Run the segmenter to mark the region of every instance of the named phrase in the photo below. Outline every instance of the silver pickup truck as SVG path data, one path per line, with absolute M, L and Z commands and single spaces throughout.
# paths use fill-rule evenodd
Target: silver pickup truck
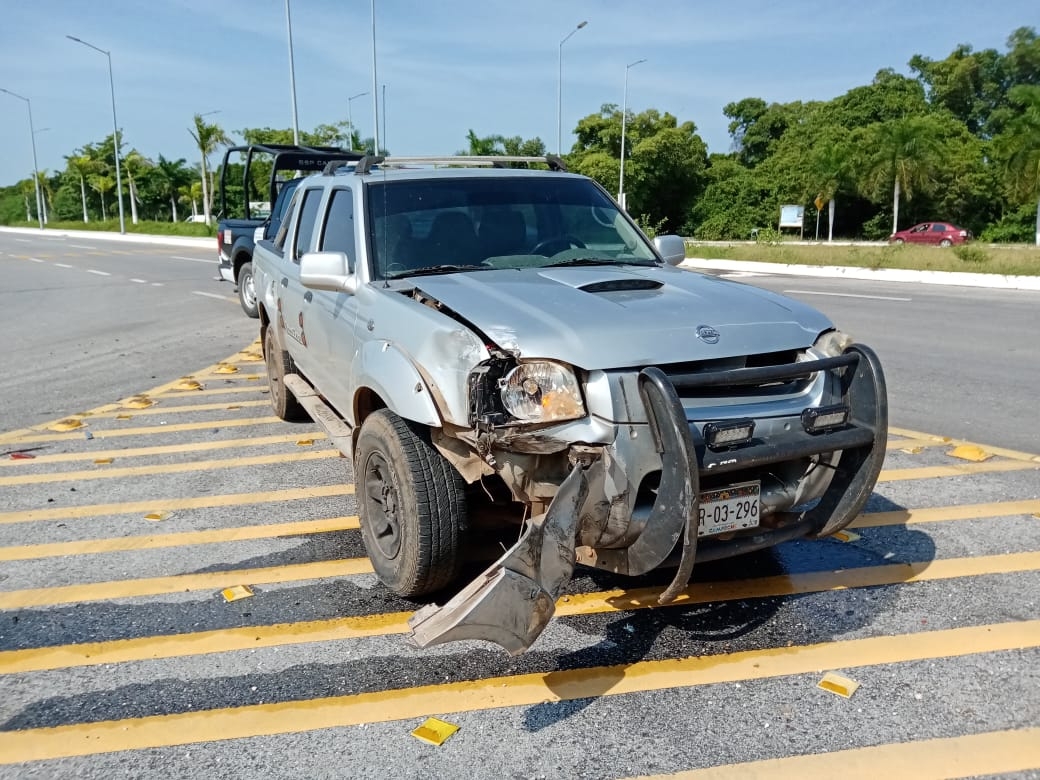
M 362 537 L 375 571 L 386 586 L 402 596 L 421 597 L 455 587 L 447 604 L 423 606 L 409 621 L 416 646 L 465 639 L 490 640 L 516 655 L 531 646 L 548 622 L 577 564 L 635 576 L 666 565 L 676 571 L 658 601 L 668 604 L 685 590 L 696 562 L 741 554 L 793 539 L 831 535 L 852 522 L 872 492 L 885 454 L 888 398 L 876 354 L 836 329 L 824 315 L 801 303 L 751 286 L 679 269 L 686 247 L 677 235 L 648 239 L 597 182 L 566 172 L 558 158 L 366 158 L 355 164 L 333 164 L 299 184 L 276 238 L 258 243 L 254 257 L 262 338 L 274 411 L 284 419 L 314 418 L 353 462 Z M 479 577 L 460 590 L 456 583 L 473 533 L 489 525 L 515 525 L 515 543 Z

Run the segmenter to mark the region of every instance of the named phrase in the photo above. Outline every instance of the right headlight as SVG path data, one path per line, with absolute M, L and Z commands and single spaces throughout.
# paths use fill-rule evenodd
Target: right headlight
M 510 415 L 524 422 L 550 422 L 582 418 L 586 413 L 578 382 L 573 372 L 568 366 L 550 361 L 533 361 L 519 364 L 505 375 L 500 382 L 500 390 L 503 406 Z

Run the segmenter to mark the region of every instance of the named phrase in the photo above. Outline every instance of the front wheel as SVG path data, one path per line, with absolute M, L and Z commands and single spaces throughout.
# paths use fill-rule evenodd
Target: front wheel
M 242 265 L 237 278 L 239 300 L 242 308 L 246 315 L 252 318 L 259 318 L 259 313 L 257 299 L 255 288 L 253 269 L 251 262 L 247 262 Z
M 945 238 L 940 241 L 940 246 L 946 248 L 951 246 L 952 242 L 949 238 Z
M 905 243 L 903 238 L 898 238 L 892 242 L 896 245 L 902 245 Z
M 382 408 L 369 416 L 362 425 L 354 458 L 356 486 L 363 542 L 376 574 L 390 590 L 404 597 L 420 596 L 440 590 L 457 577 L 461 561 L 460 549 L 467 513 L 464 485 L 458 473 L 429 442 L 428 437 L 391 411 Z

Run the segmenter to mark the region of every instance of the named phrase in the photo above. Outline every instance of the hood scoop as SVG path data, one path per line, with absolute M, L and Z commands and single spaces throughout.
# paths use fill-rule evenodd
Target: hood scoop
M 656 290 L 662 287 L 663 283 L 652 278 L 625 278 L 593 282 L 577 287 L 581 291 L 592 293 L 605 293 Z

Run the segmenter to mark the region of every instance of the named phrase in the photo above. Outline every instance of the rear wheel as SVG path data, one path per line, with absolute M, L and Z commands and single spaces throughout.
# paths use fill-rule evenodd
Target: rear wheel
M 239 300 L 242 308 L 246 315 L 252 318 L 258 318 L 259 314 L 254 281 L 253 268 L 251 262 L 246 262 L 241 267 L 237 279 Z
M 264 354 L 268 377 L 269 396 L 274 414 L 283 420 L 293 422 L 309 420 L 307 412 L 284 385 L 285 375 L 296 373 L 292 359 L 286 351 L 281 349 L 276 339 L 273 325 L 268 325 L 264 333 Z
M 354 462 L 361 531 L 367 553 L 380 580 L 392 591 L 406 597 L 420 596 L 442 589 L 457 577 L 461 561 L 460 549 L 467 513 L 464 485 L 458 473 L 432 445 L 423 433 L 389 410 L 381 409 L 369 416 L 361 427 Z

